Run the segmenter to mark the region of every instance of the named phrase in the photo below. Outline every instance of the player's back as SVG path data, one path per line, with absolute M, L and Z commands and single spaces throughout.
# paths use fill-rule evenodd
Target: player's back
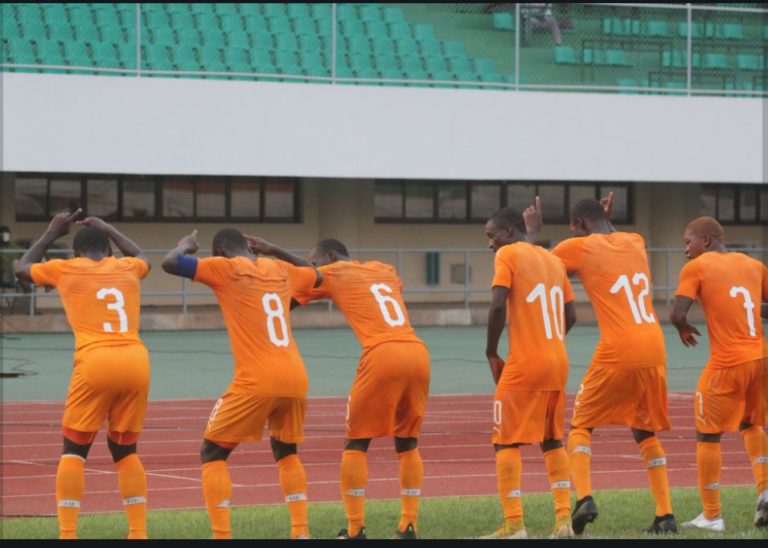
M 710 364 L 718 366 L 733 366 L 766 356 L 762 322 L 760 316 L 760 307 L 768 286 L 768 270 L 764 264 L 742 253 L 707 252 L 688 263 L 684 269 L 683 276 L 689 271 L 697 279 L 700 300 L 706 319 L 710 342 Z
M 666 358 L 663 335 L 652 302 L 652 290 L 648 263 L 644 240 L 638 233 L 614 232 L 607 234 L 597 233 L 564 241 L 552 251 L 564 261 L 567 270 L 578 274 L 594 308 L 601 336 L 593 358 L 593 364 L 614 367 L 646 367 L 664 365 Z
M 76 258 L 64 260 L 54 260 L 33 265 L 32 270 L 33 279 L 56 287 L 60 294 L 67 318 L 75 336 L 75 347 L 78 352 L 90 347 L 136 343 L 142 343 L 139 337 L 140 295 L 140 280 L 147 274 L 149 267 L 145 261 L 131 257 L 119 258 L 109 256 L 97 261 L 87 258 Z
M 564 341 L 565 330 L 564 303 L 573 299 L 572 293 L 563 264 L 549 252 L 542 248 L 526 242 L 518 242 L 504 246 L 497 252 L 494 285 L 502 285 L 510 288 L 507 298 L 507 309 L 509 340 L 509 351 L 499 384 L 509 389 L 528 390 L 562 390 L 567 380 L 568 360 Z M 506 271 L 510 272 L 511 288 L 499 274 Z
M 393 266 L 377 261 L 357 262 L 359 261 L 339 261 L 319 268 L 324 277 L 324 283 L 318 289 L 332 299 L 344 315 L 364 349 L 369 349 L 383 342 L 395 341 L 408 342 L 421 342 L 414 332 L 409 320 L 402 294 L 402 282 Z
M 233 387 L 246 392 L 269 396 L 301 397 L 306 395 L 308 384 L 306 372 L 292 333 L 290 322 L 290 302 L 299 271 L 309 271 L 312 278 L 309 282 L 310 288 L 314 277 L 313 269 L 298 269 L 284 262 L 262 258 L 252 260 L 246 257 L 211 257 L 199 260 L 194 280 L 210 285 L 217 297 L 227 329 L 235 365 Z

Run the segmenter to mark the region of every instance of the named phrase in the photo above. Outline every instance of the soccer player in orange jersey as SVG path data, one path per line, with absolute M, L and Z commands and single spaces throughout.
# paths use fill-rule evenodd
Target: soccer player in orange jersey
M 656 432 L 670 429 L 667 413 L 666 358 L 664 338 L 652 304 L 652 290 L 644 239 L 639 234 L 615 231 L 609 219 L 612 195 L 602 203 L 590 198 L 579 201 L 571 211 L 571 230 L 577 237 L 565 240 L 553 249 L 553 254 L 562 260 L 567 271 L 578 275 L 593 305 L 601 337 L 576 397 L 568 442 L 571 477 L 577 493 L 577 502 L 572 515 L 575 534 L 581 534 L 587 524 L 597 518 L 597 507 L 592 495 L 590 478 L 591 434 L 595 427 L 610 425 L 625 425 L 630 428 L 646 466 L 652 494 L 656 504 L 655 519 L 644 531 L 650 533 L 677 533 L 677 525 L 672 511 L 665 454 Z M 541 203 L 537 196 L 536 203 L 525 211 L 526 225 L 533 236 L 542 224 Z
M 345 443 L 340 470 L 343 501 L 349 525 L 336 536 L 341 539 L 366 539 L 364 507 L 365 487 L 368 476 L 366 452 L 373 437 L 394 437 L 394 446 L 398 457 L 401 495 L 401 518 L 394 538 L 416 539 L 418 507 L 423 481 L 423 466 L 418 447 L 418 438 L 427 400 L 430 371 L 428 350 L 411 327 L 402 295 L 402 282 L 392 266 L 376 261 L 359 262 L 351 258 L 346 247 L 336 239 L 325 239 L 312 248 L 309 262 L 261 239 L 251 239 L 249 243 L 262 253 L 269 254 L 296 265 L 316 265 L 324 277 L 320 287 L 298 291 L 293 295 L 298 305 L 319 299 L 331 299 L 345 316 L 364 349 L 348 399 Z
M 754 474 L 758 498 L 754 524 L 760 528 L 768 527 L 768 438 L 763 428 L 766 424 L 768 407 L 768 354 L 760 315 L 761 304 L 768 301 L 768 269 L 766 265 L 744 254 L 726 251 L 722 226 L 712 217 L 700 217 L 689 224 L 684 232 L 685 252 L 690 260 L 682 270 L 670 317 L 686 347 L 697 345 L 698 330 L 687 322 L 687 314 L 694 300 L 698 299 L 705 314 L 710 343 L 709 360 L 698 381 L 694 403 L 694 412 L 697 435 L 697 471 L 704 513 L 683 525 L 721 532 L 725 529 L 719 497 L 721 462 L 720 438 L 723 432 L 741 431 Z M 768 317 L 763 306 L 763 318 Z
M 485 228 L 490 247 L 495 253 L 492 299 L 488 319 L 486 355 L 497 387 L 494 398 L 492 439 L 496 453 L 497 483 L 506 523 L 486 538 L 526 538 L 521 497 L 522 461 L 519 446 L 538 442 L 543 453 L 556 511 L 555 523 L 551 538 L 572 537 L 568 456 L 563 443 L 568 358 L 564 338 L 575 321 L 572 289 L 562 262 L 549 252 L 524 240 L 526 235 L 523 217 L 508 207 L 495 213 L 487 222 Z M 509 320 L 509 353 L 506 360 L 498 356 L 498 344 L 508 316 Z
M 212 246 L 213 256 L 201 259 L 191 256 L 198 248 L 195 231 L 181 239 L 176 248 L 170 251 L 163 260 L 162 267 L 168 273 L 189 278 L 210 287 L 217 297 L 227 328 L 234 361 L 234 378 L 227 390 L 215 404 L 208 420 L 201 451 L 203 492 L 214 538 L 231 538 L 230 507 L 232 485 L 226 461 L 238 443 L 262 439 L 265 424 L 269 425 L 271 446 L 279 473 L 279 481 L 291 518 L 291 538 L 309 538 L 305 471 L 297 453 L 297 444 L 303 440 L 303 427 L 307 402 L 308 381 L 303 362 L 293 338 L 290 323 L 290 301 L 296 292 L 307 291 L 322 281 L 322 276 L 313 268 L 298 268 L 284 262 L 255 257 L 241 232 L 225 228 L 215 235 Z
M 78 223 L 85 226 L 75 235 L 73 244 L 75 259 L 57 259 L 41 262 L 46 251 L 57 239 L 67 234 L 81 212 L 80 208 L 73 213 L 63 212 L 55 215 L 44 233 L 25 253 L 15 267 L 15 274 L 19 280 L 58 288 L 69 323 L 75 335 L 74 365 L 62 421 L 63 449 L 56 476 L 56 498 L 61 539 L 76 539 L 79 513 L 85 485 L 84 465 L 96 434 L 106 420 L 108 427 L 107 445 L 117 468 L 119 487 L 128 519 L 129 531 L 127 538 L 146 538 L 146 476 L 137 452 L 137 442 L 144 423 L 150 376 L 149 354 L 139 336 L 140 282 L 150 269 L 147 258 L 138 246 L 111 225 L 96 217 L 88 217 Z M 112 256 L 110 238 L 123 254 L 123 259 Z

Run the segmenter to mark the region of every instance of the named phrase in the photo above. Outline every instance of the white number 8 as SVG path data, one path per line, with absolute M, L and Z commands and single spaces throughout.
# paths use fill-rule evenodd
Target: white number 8
M 382 294 L 382 291 L 393 293 L 392 289 L 386 284 L 381 283 L 371 285 L 370 289 L 378 303 L 384 319 L 387 324 L 393 327 L 401 326 L 405 324 L 405 316 L 398 302 L 392 297 Z M 388 303 L 392 307 L 395 317 L 390 314 Z
M 270 341 L 278 347 L 287 347 L 289 344 L 288 327 L 284 315 L 284 311 L 283 304 L 278 295 L 274 293 L 265 293 L 262 299 L 263 306 L 267 316 L 267 328 Z M 282 336 L 278 339 L 277 332 L 275 327 L 276 319 L 280 322 L 280 331 Z
M 119 333 L 124 333 L 128 331 L 128 319 L 124 309 L 125 302 L 123 294 L 121 291 L 115 288 L 101 288 L 96 295 L 98 300 L 103 300 L 108 296 L 112 296 L 115 298 L 115 302 L 107 304 L 107 309 L 117 311 L 119 319 Z M 103 322 L 103 328 L 104 332 L 110 333 L 114 332 L 112 325 L 108 322 Z

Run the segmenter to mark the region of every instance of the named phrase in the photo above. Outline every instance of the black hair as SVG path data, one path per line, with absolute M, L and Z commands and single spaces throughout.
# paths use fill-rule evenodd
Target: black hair
M 110 250 L 110 242 L 107 233 L 103 230 L 89 226 L 84 226 L 75 236 L 73 242 L 73 248 L 76 254 L 98 253 L 109 254 Z
M 334 251 L 338 254 L 349 258 L 349 253 L 345 245 L 338 240 L 333 238 L 330 238 L 319 241 L 315 246 L 317 250 L 326 253 L 330 251 Z
M 220 249 L 228 253 L 236 254 L 246 250 L 248 250 L 248 245 L 242 233 L 236 229 L 229 228 L 223 229 L 216 233 L 213 240 L 213 249 Z
M 526 229 L 524 220 L 522 214 L 514 210 L 510 207 L 505 207 L 495 212 L 490 219 L 498 228 L 512 227 L 522 234 L 526 234 Z
M 602 204 L 593 198 L 586 198 L 579 201 L 573 208 L 571 214 L 572 219 L 584 219 L 594 222 L 607 221 L 608 219 Z
M 0 226 L 0 232 L 10 232 L 10 228 L 4 225 L 2 226 Z

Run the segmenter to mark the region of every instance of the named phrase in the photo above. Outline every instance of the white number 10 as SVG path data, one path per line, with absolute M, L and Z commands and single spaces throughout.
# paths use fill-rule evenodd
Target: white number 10
M 538 283 L 527 297 L 526 302 L 531 303 L 538 299 L 540 300 L 546 338 L 553 339 L 552 324 L 554 322 L 555 332 L 560 341 L 564 339 L 564 333 L 563 329 L 564 323 L 564 292 L 560 286 L 552 286 L 549 292 L 549 296 L 552 308 L 552 316 L 553 322 L 550 321 L 549 304 L 546 297 L 546 291 L 544 283 Z
M 115 301 L 107 304 L 107 309 L 117 311 L 119 319 L 119 333 L 124 333 L 128 331 L 128 320 L 127 315 L 124 309 L 125 302 L 123 294 L 119 289 L 113 288 L 101 288 L 96 295 L 98 300 L 105 300 L 108 295 L 114 297 Z M 108 333 L 114 332 L 112 325 L 108 322 L 103 322 L 103 330 Z

